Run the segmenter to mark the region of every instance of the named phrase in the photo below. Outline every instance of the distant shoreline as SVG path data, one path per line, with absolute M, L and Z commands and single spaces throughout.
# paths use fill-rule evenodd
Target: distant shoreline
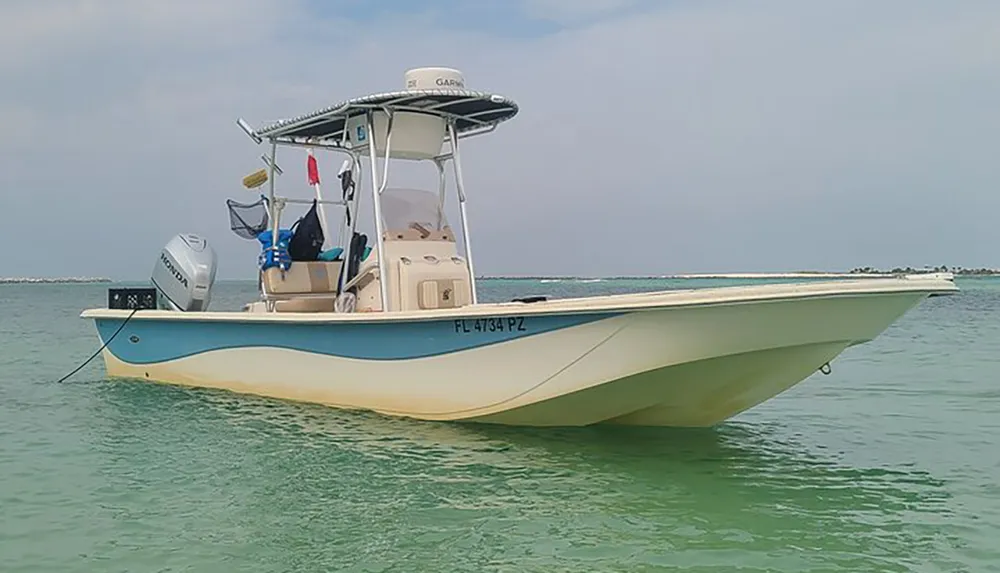
M 110 278 L 100 277 L 64 277 L 48 278 L 26 277 L 0 277 L 0 284 L 71 284 L 84 283 L 88 284 L 95 283 L 109 283 L 113 282 Z
M 639 279 L 645 280 L 680 279 L 729 279 L 806 278 L 890 277 L 894 275 L 889 273 L 881 274 L 876 273 L 868 274 L 830 273 L 816 272 L 790 272 L 786 273 L 702 273 L 680 274 L 650 275 L 583 276 L 546 276 L 488 275 L 476 277 L 480 279 L 489 280 L 530 280 L 553 281 L 590 281 Z
M 807 278 L 886 278 L 902 275 L 913 275 L 943 273 L 950 273 L 957 277 L 1000 277 L 1000 269 L 915 269 L 910 268 L 886 270 L 866 269 L 857 269 L 845 272 L 807 271 L 783 272 L 751 272 L 687 273 L 658 275 L 606 276 L 540 276 L 490 275 L 477 277 L 481 279 L 506 280 L 580 281 L 636 279 L 656 280 L 661 279 L 784 279 Z
M 955 276 L 1000 276 L 1000 269 L 988 268 L 970 268 L 941 266 L 934 268 L 929 268 L 915 269 L 911 267 L 897 267 L 890 270 L 881 270 L 870 267 L 861 267 L 850 270 L 848 274 L 855 275 L 869 273 L 877 273 L 889 275 L 910 274 L 937 273 L 951 273 Z

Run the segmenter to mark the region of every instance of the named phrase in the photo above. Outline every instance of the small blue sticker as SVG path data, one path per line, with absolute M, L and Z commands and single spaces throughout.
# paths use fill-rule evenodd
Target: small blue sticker
M 364 141 L 366 137 L 365 132 L 365 128 L 362 126 L 358 126 L 357 129 L 357 140 L 360 141 Z

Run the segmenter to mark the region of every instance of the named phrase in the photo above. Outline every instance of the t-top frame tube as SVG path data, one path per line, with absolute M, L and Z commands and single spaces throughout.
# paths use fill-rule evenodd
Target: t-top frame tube
M 374 116 L 372 111 L 366 112 L 367 134 L 369 145 L 373 199 L 376 233 L 376 243 L 379 273 L 379 286 L 382 310 L 384 313 L 389 311 L 387 288 L 388 278 L 384 253 L 383 226 L 380 197 L 388 181 L 388 165 L 391 154 L 392 123 L 393 117 L 392 112 L 387 110 L 388 119 L 385 156 L 385 165 L 381 183 L 377 169 L 377 155 L 375 139 Z
M 466 206 L 466 198 L 460 158 L 458 139 L 454 122 L 450 121 L 448 125 L 452 150 L 452 158 L 460 209 L 460 213 L 466 257 L 470 278 L 472 305 L 478 304 L 476 281 Z

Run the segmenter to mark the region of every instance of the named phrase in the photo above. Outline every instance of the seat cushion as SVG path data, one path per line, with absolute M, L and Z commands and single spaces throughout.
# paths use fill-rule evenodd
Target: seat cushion
M 294 261 L 287 270 L 283 271 L 273 266 L 262 272 L 262 278 L 265 290 L 269 294 L 281 295 L 304 294 L 336 293 L 342 263 L 338 261 Z

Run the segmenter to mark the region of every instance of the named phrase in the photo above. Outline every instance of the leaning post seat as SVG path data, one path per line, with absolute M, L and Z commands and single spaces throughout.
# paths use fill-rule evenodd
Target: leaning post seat
M 279 229 L 278 245 L 273 245 L 273 235 L 271 230 L 263 231 L 257 237 L 262 246 L 262 250 L 259 261 L 259 276 L 262 298 L 273 304 L 273 309 L 282 312 L 333 312 L 333 300 L 337 295 L 340 273 L 343 262 L 332 256 L 316 258 L 321 260 L 293 260 L 289 252 L 289 246 L 295 234 L 291 229 Z
M 288 296 L 293 295 L 314 295 L 321 294 L 336 295 L 342 261 L 295 261 L 285 270 L 275 266 L 270 267 L 262 272 L 262 280 L 265 291 L 268 295 Z

